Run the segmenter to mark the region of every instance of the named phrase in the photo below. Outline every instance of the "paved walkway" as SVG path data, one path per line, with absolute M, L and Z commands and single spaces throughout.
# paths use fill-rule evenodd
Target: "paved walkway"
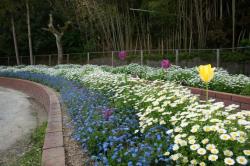
M 0 87 L 0 152 L 6 150 L 16 143 L 19 140 L 31 132 L 31 130 L 37 127 L 37 119 L 34 112 L 32 105 L 32 102 L 29 100 L 27 95 L 18 91 L 13 90 Z

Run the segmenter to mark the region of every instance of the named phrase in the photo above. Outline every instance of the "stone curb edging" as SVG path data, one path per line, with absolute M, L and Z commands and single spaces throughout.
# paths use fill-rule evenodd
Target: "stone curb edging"
M 212 98 L 216 99 L 216 101 L 220 101 L 225 103 L 226 106 L 232 104 L 236 104 L 240 106 L 239 108 L 242 110 L 250 110 L 250 97 L 248 96 L 237 95 L 235 94 L 221 92 L 209 90 L 208 92 L 208 96 Z M 195 88 L 191 87 L 187 87 L 191 90 L 191 93 L 200 95 L 200 99 L 205 99 L 206 91 L 205 89 Z
M 12 78 L 0 77 L 0 86 L 20 91 L 25 93 L 34 98 L 38 102 L 42 104 L 45 108 L 48 114 L 48 123 L 45 136 L 43 148 L 42 159 L 42 166 L 65 166 L 65 153 L 63 141 L 62 118 L 60 103 L 58 98 L 55 92 L 49 88 L 40 84 L 31 81 L 19 79 Z

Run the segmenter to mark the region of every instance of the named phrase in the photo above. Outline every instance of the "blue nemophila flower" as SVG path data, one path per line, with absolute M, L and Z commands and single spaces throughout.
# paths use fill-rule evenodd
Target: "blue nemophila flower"
M 161 140 L 161 135 L 159 134 L 156 135 L 157 139 L 157 140 Z
M 128 166 L 133 166 L 133 162 L 131 161 L 129 161 L 128 164 Z
M 173 148 L 174 144 L 170 144 L 167 150 L 167 151 L 172 152 L 173 150 Z

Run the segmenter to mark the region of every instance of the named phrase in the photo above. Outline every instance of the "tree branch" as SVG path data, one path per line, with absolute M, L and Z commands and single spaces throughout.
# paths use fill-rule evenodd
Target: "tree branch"
M 71 23 L 70 21 L 67 21 L 64 25 L 63 27 L 58 27 L 58 29 L 55 28 L 53 22 L 53 18 L 52 14 L 49 14 L 49 19 L 48 28 L 41 28 L 44 30 L 52 33 L 56 36 L 63 36 L 65 31 L 66 31 Z

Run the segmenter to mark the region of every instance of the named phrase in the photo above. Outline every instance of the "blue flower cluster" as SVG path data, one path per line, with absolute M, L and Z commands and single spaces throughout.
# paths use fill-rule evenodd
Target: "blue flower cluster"
M 139 129 L 139 122 L 134 110 L 124 108 L 114 109 L 106 96 L 96 91 L 90 90 L 76 82 L 70 81 L 62 77 L 51 76 L 43 74 L 28 72 L 0 72 L 0 76 L 12 77 L 30 80 L 44 84 L 53 88 L 60 92 L 62 102 L 67 106 L 67 111 L 71 118 L 74 129 L 73 139 L 81 143 L 83 149 L 86 149 L 92 155 L 92 159 L 95 161 L 95 165 L 126 165 L 130 166 L 134 165 L 138 166 L 153 165 L 167 165 L 171 164 L 171 160 L 167 157 L 163 155 L 167 150 L 171 152 L 172 146 L 170 143 L 170 135 L 167 134 L 168 129 L 160 125 L 150 129 L 144 133 L 134 132 Z

